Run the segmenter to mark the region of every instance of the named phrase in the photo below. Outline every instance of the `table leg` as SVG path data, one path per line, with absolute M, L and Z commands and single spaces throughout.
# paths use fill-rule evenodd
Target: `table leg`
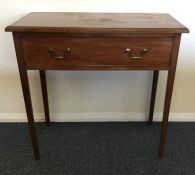
M 46 74 L 45 70 L 41 70 L 39 71 L 40 77 L 41 85 L 43 100 L 44 109 L 45 115 L 46 125 L 50 125 L 50 120 L 49 109 L 48 98 L 47 89 L 46 78 Z
M 163 119 L 161 127 L 161 137 L 160 141 L 159 156 L 161 159 L 163 156 L 163 155 L 165 147 L 167 135 L 168 123 L 168 121 L 170 106 L 172 93 L 174 80 L 175 75 L 175 71 L 171 70 L 169 70 L 168 74 L 168 78 L 167 83 L 165 99 L 163 115 Z
M 40 159 L 40 157 L 37 138 L 35 127 L 35 123 L 34 120 L 32 104 L 31 100 L 29 84 L 27 70 L 23 69 L 24 68 L 19 67 L 20 76 L 22 87 L 23 93 L 25 104 L 27 116 L 28 122 L 28 126 L 32 142 L 33 149 L 34 153 L 35 159 Z
M 157 85 L 158 81 L 159 71 L 155 71 L 154 70 L 153 75 L 152 89 L 151 96 L 150 106 L 149 119 L 149 124 L 152 124 L 154 111 L 154 108 L 156 96 Z
M 168 74 L 167 83 L 165 97 L 164 107 L 163 114 L 163 118 L 161 126 L 161 134 L 159 150 L 159 158 L 163 158 L 167 136 L 168 124 L 169 113 L 171 101 L 171 99 L 173 88 L 175 76 L 177 61 L 179 48 L 181 35 L 179 34 L 178 34 L 174 37 L 173 42 L 171 56 L 170 69 L 169 67 Z
M 36 160 L 40 159 L 40 156 L 38 144 L 36 132 L 34 118 L 32 105 L 30 92 L 28 76 L 27 70 L 24 63 L 23 47 L 22 44 L 21 35 L 18 33 L 13 33 L 14 43 L 15 43 L 15 47 L 17 58 L 19 71 L 21 82 L 24 99 L 27 116 L 28 124 L 29 131 L 32 143 L 34 156 Z

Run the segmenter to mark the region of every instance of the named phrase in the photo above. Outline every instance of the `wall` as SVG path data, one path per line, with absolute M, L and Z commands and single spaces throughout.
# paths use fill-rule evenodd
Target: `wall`
M 51 0 L 20 0 L 16 1 L 12 0 L 1 1 L 0 2 L 0 121 L 25 121 L 26 118 L 24 105 L 14 49 L 12 37 L 11 33 L 5 33 L 4 28 L 11 23 L 28 13 L 34 11 L 58 11 L 109 12 L 164 12 L 169 13 L 176 18 L 190 29 L 190 34 L 183 34 L 182 39 L 174 90 L 171 108 L 170 120 L 187 121 L 195 121 L 195 61 L 194 57 L 195 53 L 194 43 L 195 39 L 195 20 L 193 20 L 195 13 L 192 1 L 178 1 L 174 0 L 170 1 L 152 0 L 143 1 L 139 0 L 134 1 L 132 0 L 109 0 L 105 1 L 97 0 L 70 0 L 72 1 L 58 0 L 53 1 Z M 50 110 L 54 121 L 86 121 L 119 120 L 123 121 L 130 120 L 145 120 L 147 117 L 152 77 L 152 72 L 137 72 L 133 71 L 125 72 L 92 72 L 88 71 L 78 72 L 66 72 L 48 71 L 48 83 L 50 106 Z M 35 71 L 29 71 L 30 83 L 31 87 L 33 104 L 34 110 L 37 120 L 43 120 L 42 111 L 43 111 L 38 73 Z M 167 72 L 161 72 L 159 80 L 156 105 L 155 110 L 155 120 L 160 120 L 163 107 L 163 102 L 165 90 L 166 76 Z

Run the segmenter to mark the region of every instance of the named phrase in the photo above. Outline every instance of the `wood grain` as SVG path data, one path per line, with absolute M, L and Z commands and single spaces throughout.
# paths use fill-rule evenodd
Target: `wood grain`
M 27 67 L 33 67 L 37 69 L 50 69 L 51 67 L 54 69 L 61 69 L 64 65 L 64 70 L 68 67 L 79 67 L 83 66 L 87 67 L 104 66 L 123 66 L 134 67 L 138 66 L 143 67 L 149 66 L 152 67 L 158 66 L 161 67 L 168 67 L 169 65 L 170 56 L 172 43 L 172 38 L 148 38 L 146 39 L 141 37 L 139 38 L 118 38 L 86 37 L 46 37 L 26 36 L 23 40 L 24 53 L 25 57 L 25 63 Z M 140 56 L 140 51 L 144 48 L 148 48 L 149 52 L 139 59 L 134 59 L 129 57 L 125 50 L 127 48 L 131 48 L 133 52 L 132 56 Z M 53 48 L 57 55 L 64 56 L 64 48 L 70 48 L 71 50 L 69 54 L 63 59 L 59 59 L 55 58 L 48 52 L 48 48 Z
M 19 71 L 21 82 L 23 94 L 25 105 L 27 115 L 28 125 L 30 135 L 32 143 L 34 156 L 36 160 L 40 159 L 40 155 L 39 150 L 37 138 L 35 125 L 33 111 L 32 103 L 31 98 L 29 83 L 27 71 L 23 65 L 24 65 L 23 52 L 22 46 L 21 39 L 18 35 L 13 34 L 14 41 L 16 53 L 18 64 Z
M 161 134 L 159 150 L 159 157 L 162 158 L 163 158 L 167 136 L 168 125 L 169 113 L 171 103 L 171 99 L 172 95 L 174 82 L 176 69 L 178 57 L 179 48 L 180 44 L 181 35 L 179 34 L 175 36 L 173 43 L 171 58 L 171 63 L 170 68 L 168 72 L 167 83 L 165 97 L 163 113 L 163 117 L 161 129 Z
M 187 28 L 172 17 L 168 14 L 164 13 L 90 13 L 52 12 L 36 12 L 27 14 L 25 17 L 10 25 L 6 29 L 6 31 L 29 32 L 54 32 L 77 33 L 155 33 L 186 33 L 190 31 Z

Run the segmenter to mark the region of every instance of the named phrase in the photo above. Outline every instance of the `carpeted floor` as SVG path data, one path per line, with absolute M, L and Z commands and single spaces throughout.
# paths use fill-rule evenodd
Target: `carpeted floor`
M 125 123 L 113 122 L 107 123 L 52 123 L 51 127 L 46 127 L 43 122 L 37 124 L 37 130 L 41 156 L 41 160 L 35 161 L 33 157 L 31 143 L 26 123 L 8 123 L 0 123 L 0 175 L 195 175 L 195 123 L 170 123 L 168 138 L 164 159 L 158 159 L 158 150 L 160 130 L 160 123 L 155 123 L 151 126 L 143 122 L 127 122 Z

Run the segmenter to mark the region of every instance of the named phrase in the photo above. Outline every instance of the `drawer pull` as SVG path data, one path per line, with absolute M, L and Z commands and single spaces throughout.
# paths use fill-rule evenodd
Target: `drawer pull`
M 129 58 L 136 59 L 141 59 L 144 55 L 148 53 L 149 49 L 145 48 L 141 49 L 140 54 L 140 56 L 132 56 L 133 51 L 131 50 L 133 49 L 128 48 L 124 50 L 126 51 L 125 52 L 129 55 Z
M 64 50 L 64 54 L 65 55 L 61 56 L 55 53 L 54 49 L 52 48 L 48 48 L 48 52 L 55 58 L 60 59 L 64 59 L 70 52 L 70 48 L 65 48 Z

